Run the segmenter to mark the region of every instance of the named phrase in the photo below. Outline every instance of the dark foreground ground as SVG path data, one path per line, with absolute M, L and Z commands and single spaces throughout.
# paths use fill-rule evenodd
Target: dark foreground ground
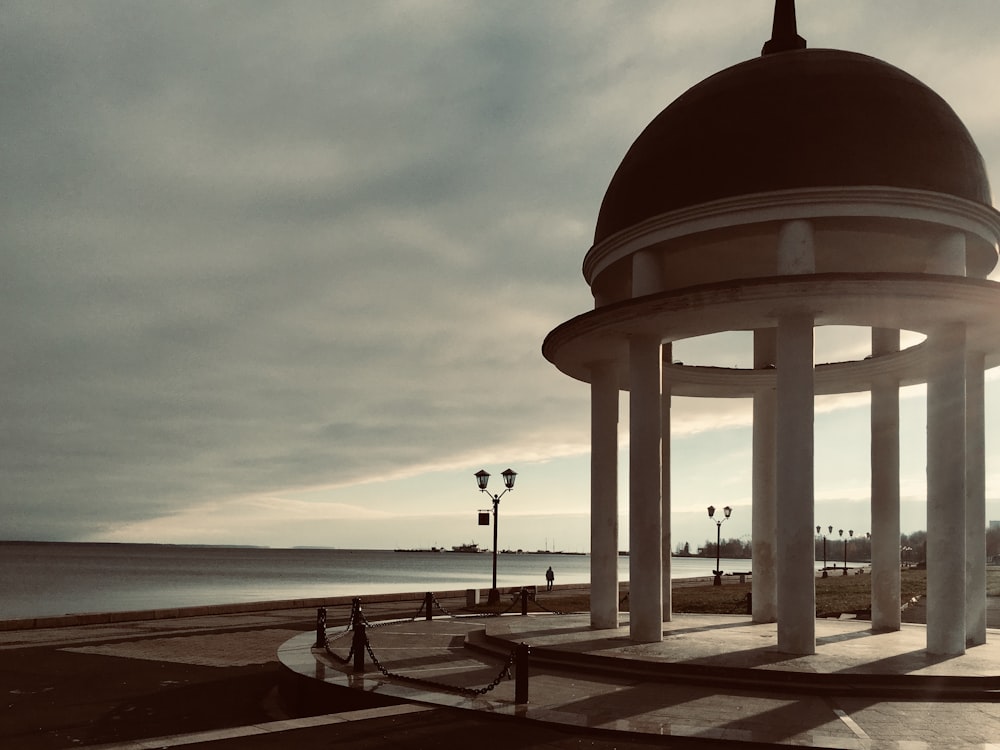
M 128 623 L 0 632 L 0 690 L 6 698 L 0 716 L 0 747 L 15 750 L 53 750 L 117 743 L 273 722 L 291 717 L 277 690 L 283 671 L 276 659 L 277 648 L 297 633 L 314 630 L 314 609 L 268 611 L 251 615 L 216 615 L 143 623 Z M 467 746 L 488 749 L 723 747 L 731 744 L 702 739 L 663 738 L 548 725 L 445 708 L 430 708 L 412 713 L 381 716 L 285 732 L 182 745 L 187 748 L 260 750 L 289 747 L 328 748 L 449 748 Z M 366 610 L 370 620 L 414 615 L 412 604 L 386 604 Z M 347 703 L 325 706 L 320 713 L 336 713 L 360 708 Z M 348 611 L 330 613 L 329 628 L 344 624 Z M 1000 608 L 993 607 L 992 618 L 1000 616 Z M 457 610 L 460 602 L 443 603 Z M 158 747 L 146 743 L 130 747 Z
M 278 687 L 282 672 L 275 656 L 278 646 L 296 633 L 314 630 L 314 610 L 275 610 L 248 618 L 242 615 L 203 617 L 143 624 L 128 623 L 0 632 L 0 690 L 5 699 L 0 716 L 0 747 L 16 750 L 53 750 L 127 742 L 278 721 L 292 716 L 280 699 Z M 452 748 L 472 745 L 478 749 L 617 748 L 711 747 L 714 743 L 634 736 L 583 729 L 571 729 L 445 708 L 429 708 L 411 714 L 382 716 L 272 734 L 185 744 L 184 748 L 259 750 L 297 747 L 322 748 Z M 409 603 L 367 610 L 369 618 L 412 616 Z M 325 707 L 328 714 L 359 708 L 348 703 Z M 121 655 L 131 648 L 145 656 L 133 658 Z M 331 613 L 329 627 L 339 625 L 337 614 Z M 236 656 L 219 658 L 216 652 Z

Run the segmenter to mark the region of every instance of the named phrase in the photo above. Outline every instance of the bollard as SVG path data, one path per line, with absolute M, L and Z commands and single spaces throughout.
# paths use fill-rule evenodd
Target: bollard
M 745 596 L 746 604 L 746 610 L 747 614 L 753 614 L 752 605 L 752 592 L 748 592 Z
M 425 621 L 431 621 L 433 617 L 432 611 L 433 603 L 433 593 L 428 591 L 425 595 L 424 605 L 425 611 Z
M 526 588 L 522 587 L 520 590 L 521 606 L 521 615 L 526 617 L 528 606 L 528 592 Z
M 326 644 L 326 633 L 325 635 L 327 611 L 325 607 L 320 607 L 317 609 L 316 624 L 316 640 L 314 648 L 323 648 Z
M 516 647 L 515 660 L 515 704 L 523 705 L 528 703 L 529 667 L 530 648 L 526 643 L 521 643 Z
M 353 664 L 353 671 L 356 673 L 364 673 L 365 669 L 364 658 L 366 643 L 365 627 L 363 618 L 360 598 L 356 598 L 352 600 L 353 639 L 352 644 L 352 650 L 354 655 Z

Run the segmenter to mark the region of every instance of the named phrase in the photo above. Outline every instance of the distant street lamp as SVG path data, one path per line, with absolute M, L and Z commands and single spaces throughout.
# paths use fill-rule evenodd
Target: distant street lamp
M 728 506 L 723 508 L 724 517 L 720 519 L 715 517 L 715 506 L 708 506 L 707 510 L 709 518 L 715 521 L 717 528 L 717 561 L 716 568 L 713 572 L 715 577 L 712 585 L 718 586 L 722 585 L 721 577 L 723 572 L 720 569 L 721 541 L 721 524 L 730 517 L 732 512 L 732 508 Z
M 506 489 L 499 494 L 490 495 L 486 488 L 491 475 L 484 470 L 480 470 L 475 475 L 479 490 L 492 497 L 493 505 L 493 538 L 492 561 L 492 586 L 487 603 L 494 604 L 499 602 L 499 594 L 497 588 L 497 556 L 498 534 L 498 510 L 499 502 L 502 496 L 513 489 L 517 473 L 509 468 L 501 473 Z
M 827 566 L 827 538 L 826 534 L 822 533 L 822 526 L 816 526 L 816 532 L 822 536 L 823 542 L 823 568 L 821 573 L 821 577 L 824 578 L 828 577 Z M 831 525 L 829 528 L 830 533 L 832 533 L 833 528 Z
M 848 575 L 847 560 L 847 554 L 848 538 L 843 538 L 844 544 L 844 570 L 843 574 L 844 576 Z M 842 538 L 844 534 L 844 529 L 839 529 L 839 534 Z M 848 531 L 850 537 L 853 538 L 853 529 Z

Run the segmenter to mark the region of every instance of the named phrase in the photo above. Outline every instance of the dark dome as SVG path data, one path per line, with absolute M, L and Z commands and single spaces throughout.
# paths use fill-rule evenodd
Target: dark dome
M 659 214 L 710 201 L 747 194 L 808 187 L 881 186 L 929 190 L 992 205 L 984 161 L 967 129 L 949 105 L 931 89 L 904 71 L 872 57 L 838 50 L 805 49 L 762 56 L 719 72 L 687 91 L 658 115 L 631 146 L 608 187 L 597 222 L 595 242 Z

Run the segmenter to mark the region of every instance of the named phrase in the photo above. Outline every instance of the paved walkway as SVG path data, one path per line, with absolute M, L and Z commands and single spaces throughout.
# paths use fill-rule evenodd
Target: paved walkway
M 383 697 L 517 717 L 564 725 L 671 737 L 861 749 L 1000 748 L 1000 631 L 990 631 L 990 643 L 953 659 L 933 658 L 924 654 L 924 626 L 906 625 L 900 632 L 874 635 L 862 621 L 817 621 L 818 646 L 816 655 L 790 658 L 777 654 L 775 625 L 754 625 L 746 617 L 681 615 L 665 625 L 665 641 L 657 644 L 632 644 L 626 630 L 592 631 L 587 616 L 528 615 L 482 620 L 417 621 L 368 631 L 373 653 L 391 674 L 465 687 L 486 686 L 497 674 L 510 647 L 521 641 L 532 645 L 528 704 L 514 705 L 514 680 L 504 680 L 484 696 L 472 697 L 385 677 L 369 665 L 365 675 L 354 674 L 337 660 L 313 648 L 311 638 L 299 636 L 283 646 L 278 655 L 286 665 L 317 680 Z M 817 687 L 817 675 L 850 676 L 851 684 L 832 693 Z M 938 690 L 944 679 L 957 677 L 969 694 L 944 700 Z M 492 655 L 470 650 L 463 644 L 485 629 L 478 642 L 495 650 Z M 868 684 L 864 675 L 893 674 L 898 684 Z M 565 656 L 563 664 L 539 663 L 536 654 Z M 350 640 L 333 641 L 333 652 L 345 657 Z M 583 656 L 585 670 L 567 670 L 564 665 Z M 647 669 L 650 664 L 666 667 L 658 676 Z M 689 668 L 682 676 L 670 671 L 677 664 Z M 925 681 L 910 692 L 906 680 Z M 808 678 L 807 686 L 795 684 L 795 675 Z
M 685 679 L 654 679 L 640 672 L 583 673 L 532 661 L 528 705 L 514 705 L 514 681 L 505 678 L 488 694 L 474 698 L 369 672 L 355 676 L 336 660 L 313 648 L 315 608 L 306 608 L 0 632 L 0 686 L 9 696 L 0 719 L 0 745 L 44 750 L 83 746 L 134 750 L 168 747 L 220 750 L 272 750 L 293 746 L 354 748 L 402 745 L 407 747 L 568 748 L 731 747 L 735 739 L 748 749 L 765 743 L 844 748 L 1000 748 L 1000 700 L 983 691 L 966 699 L 940 700 L 934 695 L 887 697 L 856 690 L 824 695 L 805 688 L 768 685 L 766 690 Z M 373 651 L 390 672 L 455 685 L 480 688 L 497 677 L 513 643 L 527 640 L 536 650 L 639 663 L 677 663 L 704 672 L 727 667 L 777 672 L 858 674 L 873 662 L 902 675 L 1000 676 L 1000 630 L 991 629 L 988 643 L 957 659 L 937 660 L 925 657 L 923 626 L 907 624 L 899 634 L 874 635 L 859 621 L 818 621 L 818 655 L 787 660 L 773 652 L 771 626 L 753 626 L 741 617 L 682 616 L 669 623 L 663 644 L 639 645 L 627 641 L 627 630 L 592 632 L 585 616 L 530 615 L 488 619 L 415 620 L 369 630 Z M 277 652 L 288 666 L 308 670 L 310 682 L 352 687 L 347 693 L 397 704 L 359 710 L 339 691 L 321 715 L 290 719 L 274 696 Z M 365 604 L 369 620 L 413 615 L 420 602 Z M 337 637 L 350 610 L 330 609 L 332 651 L 344 657 L 350 644 Z M 466 637 L 484 629 L 484 635 L 472 638 L 483 650 L 466 648 Z M 460 601 L 441 602 L 457 611 Z

